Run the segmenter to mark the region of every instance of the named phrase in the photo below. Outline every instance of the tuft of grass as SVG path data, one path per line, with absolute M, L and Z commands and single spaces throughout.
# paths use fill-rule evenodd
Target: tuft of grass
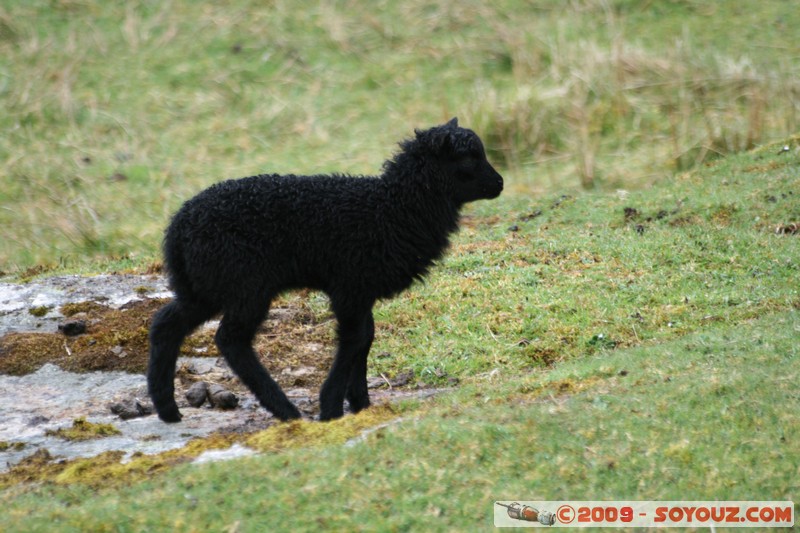
M 71 428 L 60 428 L 56 430 L 49 430 L 44 433 L 49 436 L 55 436 L 66 440 L 75 441 L 80 441 L 122 434 L 120 430 L 110 424 L 96 423 L 90 422 L 83 417 L 74 419 Z
M 0 441 L 0 451 L 6 451 L 10 449 L 15 450 L 20 450 L 25 448 L 25 442 L 14 442 Z
M 52 308 L 52 306 L 35 306 L 37 307 L 32 307 L 28 309 L 29 314 L 35 317 L 42 317 L 46 315 Z
M 301 420 L 278 424 L 255 434 L 245 440 L 247 445 L 257 450 L 265 452 L 276 452 L 298 448 L 324 447 L 334 445 L 340 445 L 379 425 L 387 423 L 397 418 L 400 413 L 390 403 L 373 407 L 354 416 L 347 416 L 336 420 L 323 423 Z

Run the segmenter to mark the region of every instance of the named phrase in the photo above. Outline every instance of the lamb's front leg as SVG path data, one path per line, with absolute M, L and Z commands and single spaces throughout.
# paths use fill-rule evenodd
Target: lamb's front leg
M 366 343 L 360 350 L 357 355 L 350 373 L 346 394 L 346 398 L 353 412 L 357 413 L 366 408 L 370 405 L 367 381 L 367 370 L 368 356 L 374 336 L 374 322 L 371 312 L 368 317 L 368 322 L 366 325 L 366 332 L 368 336 Z
M 374 324 L 370 306 L 366 312 L 350 313 L 337 312 L 339 341 L 337 352 L 331 370 L 321 389 L 320 398 L 320 420 L 328 420 L 341 417 L 343 413 L 343 405 L 346 394 L 355 401 L 354 411 L 360 410 L 369 404 L 366 382 L 366 360 L 374 335 Z M 349 385 L 355 382 L 355 388 Z

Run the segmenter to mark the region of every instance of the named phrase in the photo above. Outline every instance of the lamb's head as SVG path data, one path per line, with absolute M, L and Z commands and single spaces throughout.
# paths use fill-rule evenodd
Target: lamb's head
M 446 180 L 446 188 L 456 202 L 460 204 L 482 199 L 491 199 L 499 196 L 503 189 L 503 179 L 488 161 L 482 141 L 474 131 L 458 126 L 457 118 L 454 118 L 445 124 L 422 131 L 416 130 L 416 141 L 436 168 L 442 179 Z

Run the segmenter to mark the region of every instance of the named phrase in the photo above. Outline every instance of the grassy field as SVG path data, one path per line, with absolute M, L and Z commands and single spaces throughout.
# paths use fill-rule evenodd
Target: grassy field
M 398 423 L 370 434 L 365 440 L 352 446 L 326 445 L 296 449 L 232 462 L 182 467 L 131 487 L 95 490 L 79 485 L 41 487 L 32 492 L 2 496 L 6 531 L 317 531 L 321 529 L 383 531 L 479 531 L 492 529 L 493 501 L 508 499 L 684 500 L 797 499 L 800 427 L 796 383 L 800 376 L 798 342 L 800 318 L 795 310 L 751 321 L 734 328 L 715 326 L 704 332 L 649 348 L 602 352 L 544 374 L 531 374 L 511 379 L 478 380 L 424 407 L 407 405 Z
M 800 182 L 798 138 L 727 158 L 646 191 L 582 193 L 569 198 L 553 195 L 534 201 L 509 199 L 501 216 L 487 204 L 470 217 L 451 254 L 427 283 L 377 309 L 378 338 L 372 358 L 370 373 L 415 370 L 419 384 L 461 380 L 458 389 L 429 402 L 407 402 L 391 411 L 372 411 L 328 424 L 306 422 L 250 439 L 249 444 L 268 453 L 256 458 L 201 466 L 184 466 L 143 476 L 97 476 L 92 461 L 79 463 L 44 484 L 12 486 L 0 494 L 7 531 L 261 530 L 265 529 L 490 530 L 494 499 L 798 499 L 800 400 L 795 387 L 800 375 L 800 295 L 796 281 L 800 254 L 794 222 L 800 218 L 796 196 Z M 344 448 L 343 437 L 388 420 L 391 424 Z M 319 316 L 326 314 L 324 298 L 312 294 L 308 303 Z
M 800 253 L 796 224 L 800 222 L 799 45 L 794 37 L 800 14 L 789 2 L 548 2 L 335 2 L 210 5 L 173 3 L 114 4 L 77 1 L 7 2 L 0 8 L 0 103 L 11 113 L 0 114 L 0 269 L 19 276 L 44 271 L 144 270 L 156 259 L 161 232 L 171 212 L 188 196 L 220 178 L 266 172 L 376 171 L 400 136 L 455 115 L 483 136 L 508 185 L 502 198 L 469 207 L 449 255 L 423 284 L 376 308 L 377 333 L 369 374 L 413 371 L 417 385 L 459 384 L 455 391 L 426 402 L 409 402 L 373 416 L 394 421 L 351 446 L 319 436 L 310 422 L 282 430 L 280 447 L 254 436 L 253 446 L 270 452 L 254 458 L 201 466 L 184 465 L 141 482 L 49 483 L 11 487 L 1 493 L 3 528 L 12 531 L 120 530 L 235 531 L 344 529 L 454 531 L 491 529 L 494 499 L 751 499 L 800 500 L 800 399 L 795 388 L 800 375 Z M 376 422 L 358 416 L 329 424 L 331 434 L 344 435 Z M 328 313 L 325 297 L 312 293 L 304 301 L 319 318 Z
M 686 1 L 643 3 L 626 1 L 442 2 L 251 2 L 240 0 L 223 4 L 149 1 L 120 3 L 83 0 L 8 0 L 0 8 L 0 224 L 0 271 L 13 272 L 43 263 L 78 268 L 112 257 L 141 262 L 156 257 L 161 233 L 170 213 L 187 197 L 219 179 L 268 172 L 314 173 L 334 170 L 373 174 L 411 129 L 443 122 L 455 114 L 484 137 L 496 164 L 505 170 L 510 194 L 527 195 L 580 188 L 642 187 L 714 157 L 797 132 L 800 103 L 800 46 L 796 37 L 800 12 L 783 0 L 760 1 L 757 7 L 734 2 Z

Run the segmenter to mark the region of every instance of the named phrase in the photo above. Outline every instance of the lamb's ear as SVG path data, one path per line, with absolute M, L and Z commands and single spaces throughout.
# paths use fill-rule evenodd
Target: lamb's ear
M 446 125 L 448 127 L 457 128 L 458 126 L 458 121 L 457 117 L 453 117 Z
M 450 147 L 451 145 L 451 135 L 447 127 L 435 127 L 430 129 L 421 131 L 419 130 L 415 130 L 416 136 L 419 141 L 435 152 L 440 152 Z

